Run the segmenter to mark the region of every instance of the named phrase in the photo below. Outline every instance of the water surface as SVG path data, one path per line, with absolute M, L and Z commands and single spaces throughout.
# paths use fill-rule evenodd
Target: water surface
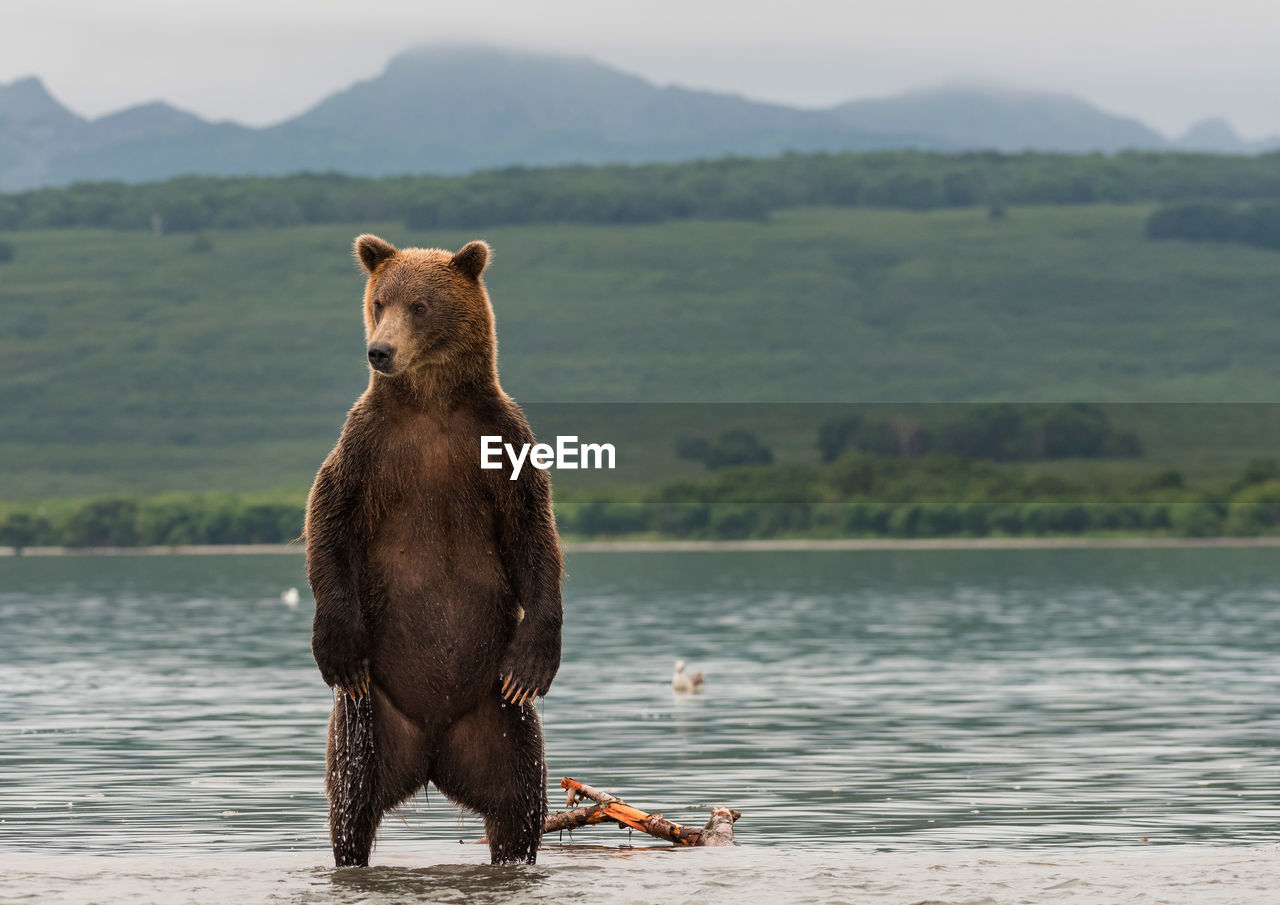
M 743 884 L 792 899 L 797 875 L 816 901 L 839 901 L 842 889 L 954 900 L 896 873 L 936 870 L 958 878 L 954 901 L 997 895 L 980 878 L 1005 872 L 1011 889 L 1033 888 L 1053 861 L 1083 897 L 1092 878 L 1199 864 L 1210 877 L 1226 862 L 1272 886 L 1280 775 L 1280 557 L 1272 550 L 1135 550 L 580 554 L 567 561 L 565 663 L 543 713 L 553 787 L 563 774 L 583 779 L 680 822 L 702 823 L 708 805 L 730 804 L 744 812 L 733 853 L 651 851 L 649 841 L 604 826 L 580 831 L 530 869 L 494 873 L 486 865 L 478 820 L 462 816 L 434 791 L 386 820 L 375 859 L 382 871 L 354 878 L 327 869 L 323 753 L 330 698 L 309 657 L 310 601 L 299 556 L 0 559 L 0 875 L 0 894 L 31 888 L 42 899 L 112 888 L 134 903 L 145 889 L 213 889 L 206 901 L 245 900 L 248 875 L 282 894 L 355 901 L 407 883 L 469 900 L 572 897 L 621 872 L 638 899 L 688 886 L 705 894 Z M 704 695 L 676 697 L 667 684 L 677 656 L 709 675 Z M 292 585 L 303 590 L 300 606 L 285 607 L 279 593 Z

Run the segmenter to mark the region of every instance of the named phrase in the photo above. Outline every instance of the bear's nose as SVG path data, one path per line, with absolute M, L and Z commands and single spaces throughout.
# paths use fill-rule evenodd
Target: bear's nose
M 394 354 L 394 350 L 387 342 L 374 342 L 369 345 L 368 350 L 368 358 L 373 368 L 379 371 L 385 372 L 390 366 Z

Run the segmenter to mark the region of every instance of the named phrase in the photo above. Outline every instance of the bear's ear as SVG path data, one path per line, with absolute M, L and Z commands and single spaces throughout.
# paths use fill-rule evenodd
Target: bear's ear
M 452 263 L 470 277 L 478 280 L 488 264 L 491 252 L 490 246 L 485 242 L 478 239 L 467 244 L 453 256 Z
M 383 262 L 395 254 L 397 250 L 394 246 L 382 239 L 372 234 L 364 234 L 357 237 L 354 244 L 354 253 L 357 260 L 364 270 L 371 274 Z

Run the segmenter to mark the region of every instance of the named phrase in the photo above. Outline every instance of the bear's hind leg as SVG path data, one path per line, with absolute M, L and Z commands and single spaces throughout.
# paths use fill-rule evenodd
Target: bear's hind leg
M 336 867 L 367 866 L 382 815 L 414 794 L 425 784 L 427 775 L 426 748 L 421 731 L 404 719 L 374 686 L 356 700 L 341 693 L 337 695 L 330 723 L 327 763 L 326 786 L 330 803 L 330 834 Z
M 371 696 L 367 694 L 355 699 L 340 691 L 336 696 L 330 724 L 326 779 L 326 787 L 330 803 L 330 834 L 336 867 L 367 866 L 381 814 L 376 807 L 374 788 L 376 767 Z
M 443 794 L 455 802 L 482 815 L 492 863 L 535 863 L 547 813 L 545 757 L 539 719 L 533 706 L 502 705 L 496 693 L 450 728 L 432 764 L 431 780 Z

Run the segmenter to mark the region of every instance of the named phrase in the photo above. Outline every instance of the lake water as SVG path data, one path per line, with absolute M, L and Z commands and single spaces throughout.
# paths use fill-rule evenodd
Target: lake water
M 489 868 L 478 820 L 462 816 L 434 791 L 385 820 L 372 870 L 330 868 L 323 789 L 324 731 L 331 700 L 309 657 L 311 607 L 300 556 L 0 558 L 0 851 L 0 901 L 203 902 L 587 901 L 607 890 L 611 900 L 869 901 L 1258 902 L 1280 885 L 1280 554 L 1269 549 L 1135 550 L 577 554 L 567 559 L 565 661 L 551 695 L 542 704 L 554 809 L 561 775 L 579 778 L 679 822 L 701 825 L 711 804 L 742 810 L 733 850 L 675 850 L 603 825 L 552 839 L 535 868 Z M 668 682 L 677 656 L 708 673 L 705 694 L 677 697 Z M 287 608 L 279 592 L 302 588 L 302 604 Z

